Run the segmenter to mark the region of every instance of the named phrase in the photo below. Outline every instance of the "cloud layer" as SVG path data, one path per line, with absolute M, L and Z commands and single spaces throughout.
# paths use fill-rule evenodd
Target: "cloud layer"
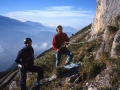
M 38 50 L 42 49 L 46 49 L 50 48 L 50 44 L 49 46 L 47 42 L 43 42 L 43 43 L 39 45 L 40 44 L 35 44 L 35 43 L 32 45 L 34 49 L 38 49 L 36 50 L 40 49 Z
M 18 11 L 10 12 L 3 15 L 6 16 L 22 21 L 23 21 L 23 22 L 28 20 L 32 21 L 39 22 L 47 26 L 55 26 L 59 24 L 66 26 L 70 26 L 76 28 L 82 27 L 87 25 L 91 23 L 92 23 L 95 13 L 95 11 L 88 10 L 84 10 L 79 8 L 79 9 L 74 8 L 76 7 L 68 6 L 55 6 L 51 7 L 47 7 L 43 9 L 39 10 L 34 10 L 22 11 Z

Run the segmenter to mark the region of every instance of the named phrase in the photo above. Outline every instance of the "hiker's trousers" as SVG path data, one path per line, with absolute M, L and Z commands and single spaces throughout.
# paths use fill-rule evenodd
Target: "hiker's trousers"
M 41 81 L 39 80 L 43 79 L 43 68 L 38 66 L 31 66 L 33 67 L 23 68 L 19 68 L 20 74 L 20 90 L 26 90 L 26 82 L 27 74 L 26 76 L 27 71 L 30 72 L 37 72 L 38 73 L 37 77 L 37 81 Z
M 60 63 L 61 55 L 63 54 L 68 56 L 66 62 L 64 63 L 68 63 L 72 60 L 73 56 L 73 53 L 68 50 L 67 50 L 63 52 L 56 52 L 56 68 Z

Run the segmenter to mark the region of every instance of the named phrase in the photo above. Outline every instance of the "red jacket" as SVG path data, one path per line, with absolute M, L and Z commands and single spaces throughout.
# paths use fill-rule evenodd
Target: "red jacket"
M 61 45 L 65 42 L 69 42 L 69 38 L 68 38 L 67 34 L 62 32 L 63 33 L 59 33 L 55 35 L 54 36 L 52 42 L 52 46 L 55 51 L 57 51 L 57 49 L 60 49 Z M 68 48 L 64 48 L 64 50 L 66 49 Z M 60 41 L 60 39 L 61 39 L 61 40 Z M 63 51 L 63 50 L 62 49 L 62 51 Z

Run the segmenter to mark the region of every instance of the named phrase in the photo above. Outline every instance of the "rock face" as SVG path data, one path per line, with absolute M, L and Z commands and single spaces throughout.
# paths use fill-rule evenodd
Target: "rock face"
M 98 6 L 97 4 L 96 15 L 92 24 L 91 31 L 91 39 L 94 39 L 94 37 L 98 37 L 98 36 L 102 35 L 102 43 L 98 50 L 97 51 L 95 59 L 98 60 L 99 60 L 99 59 L 102 55 L 102 53 L 107 53 L 107 55 L 111 57 L 119 60 L 120 56 L 120 0 L 97 0 Z M 105 70 L 103 70 L 100 74 L 99 73 L 96 77 L 92 82 L 86 83 L 86 85 L 89 89 L 90 90 L 96 90 L 97 88 L 101 89 L 99 88 L 113 88 L 112 83 L 111 83 L 114 78 L 115 78 L 117 74 L 113 73 L 115 71 L 113 70 L 116 66 L 117 65 L 109 64 L 111 65 L 107 65 Z M 119 90 L 119 88 L 115 89 L 118 90 Z
M 116 75 L 117 74 L 113 73 L 112 68 L 116 66 L 113 65 L 112 66 L 108 66 L 106 69 L 101 72 L 101 74 L 98 74 L 94 80 L 86 83 L 85 87 L 88 87 L 88 90 L 104 90 L 106 89 L 101 89 L 104 88 L 108 88 L 106 90 L 109 90 L 109 88 L 112 88 L 112 83 L 111 83 L 114 79 Z M 115 88 L 114 90 L 116 90 Z M 119 90 L 118 88 L 117 90 Z M 92 89 L 90 89 L 90 88 L 91 88 Z
M 17 84 L 16 81 L 12 81 L 11 85 L 9 86 L 9 90 L 11 90 L 17 88 Z
M 98 6 L 97 4 L 96 15 L 92 24 L 91 33 L 91 37 L 92 35 L 91 39 L 92 39 L 96 36 L 99 36 L 102 32 L 103 36 L 103 41 L 101 46 L 97 53 L 96 58 L 97 59 L 99 59 L 100 55 L 100 53 L 105 52 L 107 52 L 111 54 L 109 55 L 113 58 L 117 58 L 120 56 L 117 54 L 120 54 L 119 52 L 119 48 L 118 48 L 120 44 L 120 39 L 119 41 L 120 33 L 120 28 L 119 30 L 120 24 L 120 0 L 97 0 Z
M 120 44 L 120 29 L 119 29 L 114 38 L 114 39 L 111 51 L 111 57 L 116 58 L 120 58 L 120 48 L 119 50 Z
M 93 22 L 92 26 L 91 30 L 92 28 L 91 34 L 92 36 L 98 33 L 99 32 L 104 30 L 107 25 L 116 26 L 117 26 L 116 19 L 117 16 L 120 15 L 120 0 L 97 0 L 98 5 L 97 6 L 97 10 L 96 8 L 97 12 L 96 10 L 96 15 Z

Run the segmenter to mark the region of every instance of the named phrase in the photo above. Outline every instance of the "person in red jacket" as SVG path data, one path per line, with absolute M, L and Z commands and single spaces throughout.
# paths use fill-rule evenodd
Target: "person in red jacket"
M 68 56 L 67 61 L 66 59 L 65 65 L 70 64 L 68 63 L 72 60 L 73 56 L 73 53 L 71 51 L 67 50 L 66 45 L 68 44 L 65 42 L 69 42 L 69 38 L 68 38 L 67 34 L 62 32 L 63 30 L 62 26 L 60 25 L 58 25 L 56 29 L 57 33 L 58 34 L 54 35 L 52 42 L 52 46 L 53 48 L 56 52 L 56 68 L 60 63 L 61 55 L 63 54 Z

